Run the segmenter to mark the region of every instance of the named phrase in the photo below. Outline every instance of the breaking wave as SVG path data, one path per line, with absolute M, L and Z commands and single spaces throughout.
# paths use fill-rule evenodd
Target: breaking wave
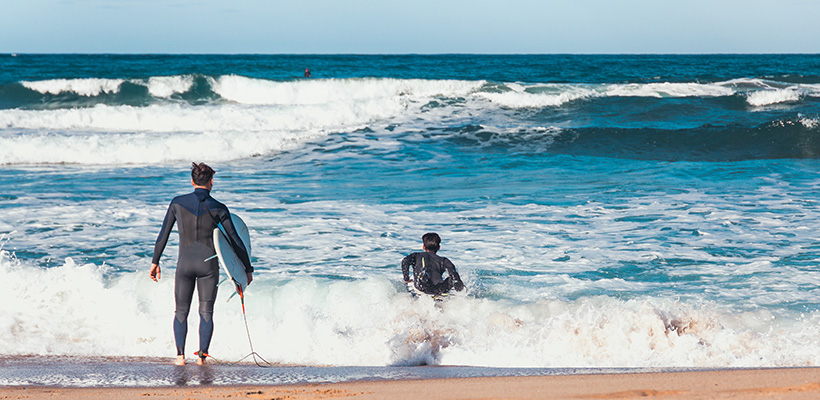
M 727 98 L 736 103 L 746 102 L 753 112 L 777 104 L 790 104 L 820 96 L 820 85 L 780 83 L 758 79 L 740 79 L 715 83 L 536 84 L 478 81 L 368 78 L 275 81 L 234 75 L 211 77 L 197 74 L 130 79 L 61 79 L 25 82 L 0 89 L 0 104 L 17 105 L 0 109 L 0 164 L 78 163 L 83 164 L 132 164 L 159 163 L 188 159 L 194 154 L 221 161 L 273 154 L 331 134 L 369 129 L 388 134 L 398 127 L 404 132 L 462 126 L 499 126 L 498 132 L 541 129 L 564 132 L 560 135 L 549 135 L 547 151 L 634 158 L 726 160 L 764 158 L 802 158 L 819 156 L 815 115 L 776 119 L 750 127 L 724 127 L 708 124 L 693 126 L 689 113 L 694 101 Z M 591 126 L 572 127 L 539 120 L 521 122 L 513 112 L 530 109 L 560 112 L 563 106 L 581 102 L 600 114 L 599 106 L 614 116 L 595 119 Z M 522 145 L 544 135 L 503 135 Z M 657 108 L 647 111 L 647 100 Z M 619 126 L 609 121 L 625 119 Z M 653 123 L 667 117 L 671 122 Z M 688 122 L 676 127 L 677 120 Z M 678 101 L 669 106 L 665 100 Z
M 463 365 L 509 367 L 671 367 L 743 367 L 813 365 L 820 363 L 820 352 L 804 346 L 814 337 L 820 314 L 784 317 L 762 310 L 736 314 L 716 308 L 687 305 L 671 299 L 649 298 L 622 300 L 601 296 L 575 300 L 544 300 L 529 302 L 459 296 L 439 305 L 427 298 L 415 299 L 384 278 L 337 280 L 307 277 L 277 278 L 273 275 L 260 275 L 249 289 L 246 303 L 255 349 L 270 361 L 301 365 Z M 0 299 L 4 304 L 0 327 L 8 336 L 0 345 L 0 353 L 8 355 L 169 356 L 175 355 L 170 327 L 173 314 L 173 278 L 151 283 L 143 271 L 109 276 L 104 265 L 79 264 L 68 257 L 61 266 L 44 269 L 28 266 L 5 251 L 0 251 Z M 229 291 L 222 290 L 216 303 L 217 332 L 211 354 L 223 360 L 239 359 L 249 352 L 238 301 L 225 303 Z M 190 332 L 196 332 L 196 318 L 190 318 Z M 36 288 L 28 283 L 39 282 Z

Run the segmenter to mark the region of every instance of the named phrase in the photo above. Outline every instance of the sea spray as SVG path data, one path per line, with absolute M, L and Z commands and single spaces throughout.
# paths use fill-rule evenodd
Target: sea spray
M 275 362 L 304 365 L 414 365 L 433 364 L 508 367 L 727 367 L 815 365 L 820 362 L 820 352 L 805 348 L 820 315 L 776 314 L 762 311 L 735 314 L 714 304 L 690 305 L 669 299 L 646 297 L 626 301 L 604 296 L 568 301 L 519 302 L 460 296 L 439 303 L 427 298 L 416 299 L 386 279 L 329 280 L 306 277 L 273 278 L 261 273 L 248 290 L 246 300 L 249 329 L 256 351 Z M 159 284 L 150 281 L 144 271 L 106 277 L 104 266 L 78 265 L 70 258 L 60 267 L 41 269 L 28 266 L 4 251 L 0 260 L 3 301 L 7 306 L 1 328 L 11 334 L 0 350 L 3 354 L 79 355 L 86 356 L 173 356 L 171 334 L 173 269 L 166 269 Z M 241 359 L 249 350 L 238 300 L 224 302 L 230 293 L 224 286 L 219 294 L 214 316 L 217 326 L 211 354 L 223 360 Z M 196 307 L 189 318 L 191 332 L 196 332 Z M 196 335 L 190 335 L 188 349 L 196 349 Z

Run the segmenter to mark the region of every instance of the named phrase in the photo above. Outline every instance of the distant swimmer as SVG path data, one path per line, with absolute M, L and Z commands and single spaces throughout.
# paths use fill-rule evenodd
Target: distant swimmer
M 453 288 L 457 291 L 464 290 L 464 285 L 453 263 L 447 258 L 438 256 L 437 252 L 440 248 L 441 239 L 439 235 L 433 232 L 422 235 L 424 252 L 415 252 L 405 257 L 402 261 L 402 272 L 405 283 L 409 285 L 411 281 L 409 274 L 411 265 L 413 267 L 414 285 L 416 289 L 427 294 L 436 295 L 447 293 Z M 446 279 L 442 278 L 445 271 L 449 275 Z
M 174 225 L 178 220 L 179 248 L 174 291 L 176 308 L 173 326 L 177 354 L 176 365 L 185 365 L 184 350 L 188 327 L 187 320 L 191 305 L 195 285 L 197 289 L 200 313 L 198 364 L 204 365 L 213 332 L 213 311 L 216 298 L 219 275 L 218 259 L 212 257 L 215 253 L 213 233 L 219 222 L 232 240 L 234 250 L 244 265 L 248 283 L 251 283 L 253 269 L 244 245 L 233 224 L 227 207 L 210 196 L 215 171 L 204 163 L 192 163 L 191 180 L 195 192 L 175 197 L 170 203 L 155 245 L 150 273 L 151 280 L 158 281 L 161 274 L 159 262 Z
M 304 77 L 306 78 L 310 78 L 312 77 L 311 73 L 308 68 L 305 68 Z

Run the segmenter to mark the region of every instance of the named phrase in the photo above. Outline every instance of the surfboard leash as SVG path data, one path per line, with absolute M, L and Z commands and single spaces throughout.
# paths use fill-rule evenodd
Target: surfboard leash
M 243 319 L 245 326 L 251 352 L 240 360 L 241 361 L 249 357 L 253 357 L 254 363 L 259 367 L 267 368 L 275 366 L 269 362 L 262 357 L 254 350 L 248 325 L 245 308 L 244 301 L 244 294 L 241 285 L 236 284 L 236 288 L 239 294 L 242 307 Z M 261 364 L 257 359 L 257 357 L 262 361 L 265 365 Z
M 240 297 L 242 308 L 243 321 L 245 326 L 251 352 L 237 361 L 231 362 L 227 362 L 221 361 L 206 353 L 200 354 L 199 350 L 193 354 L 199 357 L 211 358 L 216 364 L 223 365 L 236 365 L 251 357 L 256 365 L 257 367 L 268 368 L 276 366 L 266 360 L 254 350 L 248 324 L 244 302 L 244 294 L 240 284 L 234 282 L 235 284 L 236 290 Z

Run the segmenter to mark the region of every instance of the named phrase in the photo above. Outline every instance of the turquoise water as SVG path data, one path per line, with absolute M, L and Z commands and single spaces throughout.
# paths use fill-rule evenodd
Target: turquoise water
M 269 360 L 296 365 L 385 366 L 418 364 L 541 368 L 798 366 L 820 363 L 820 349 L 810 345 L 820 318 L 816 272 L 818 215 L 817 155 L 820 151 L 820 57 L 814 55 L 756 56 L 152 56 L 0 55 L 0 236 L 1 328 L 13 337 L 0 346 L 2 355 L 171 356 L 172 276 L 176 259 L 175 234 L 163 258 L 165 276 L 158 285 L 147 278 L 153 244 L 169 200 L 190 190 L 189 162 L 205 161 L 217 170 L 213 195 L 243 217 L 251 229 L 257 277 L 247 293 L 248 319 L 256 350 Z M 420 248 L 420 235 L 433 230 L 443 237 L 442 254 L 452 259 L 467 282 L 468 293 L 437 307 L 428 299 L 411 299 L 403 289 L 399 264 L 402 256 Z M 223 359 L 240 358 L 249 351 L 240 309 L 237 302 L 218 301 L 213 354 Z M 311 68 L 313 79 L 300 78 L 305 67 Z

